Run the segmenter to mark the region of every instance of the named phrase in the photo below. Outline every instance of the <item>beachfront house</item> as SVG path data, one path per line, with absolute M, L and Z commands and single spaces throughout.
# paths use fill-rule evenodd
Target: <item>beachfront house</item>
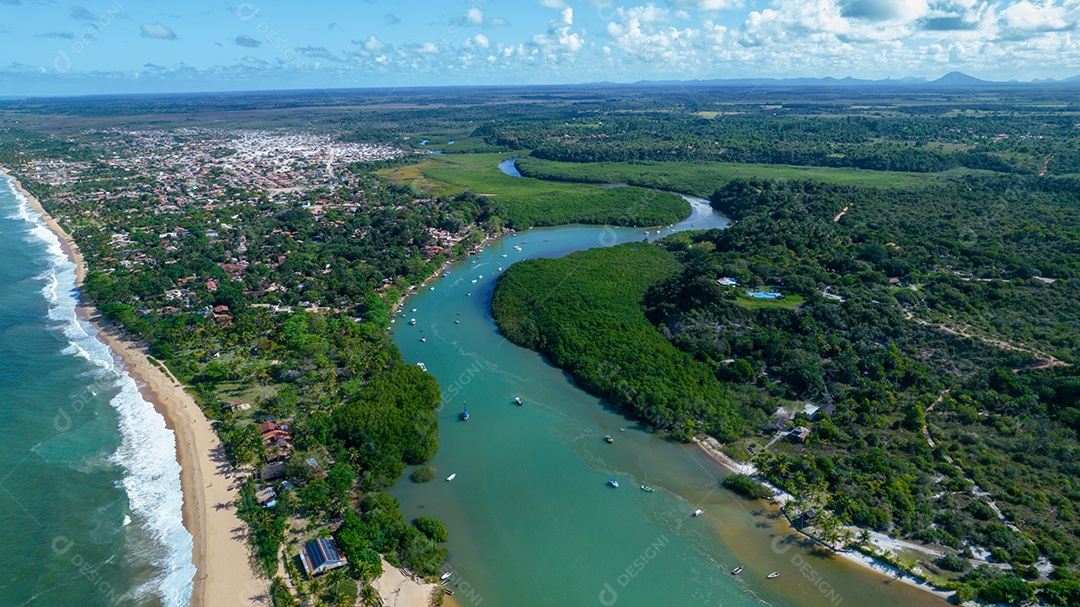
M 327 571 L 345 566 L 347 562 L 346 558 L 340 554 L 332 539 L 322 538 L 308 543 L 300 555 L 305 571 L 310 575 L 317 575 Z

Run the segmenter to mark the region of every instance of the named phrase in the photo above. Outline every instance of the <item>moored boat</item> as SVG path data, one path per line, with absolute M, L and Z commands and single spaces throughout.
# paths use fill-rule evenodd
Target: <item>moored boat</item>
M 654 489 L 646 485 L 641 485 L 641 489 L 646 492 L 654 492 Z
M 446 478 L 447 482 L 454 480 L 455 476 L 456 478 L 456 473 L 453 473 Z
M 421 370 L 426 372 L 427 370 L 426 365 L 422 362 L 418 362 L 417 365 Z
M 448 571 L 448 572 L 443 573 L 441 577 L 440 575 L 440 580 L 446 580 L 451 577 L 452 573 Z
M 739 566 L 732 570 L 732 575 L 738 575 L 744 570 L 744 566 L 739 565 L 741 566 Z
M 610 435 L 605 435 L 604 440 L 608 443 L 610 444 L 614 442 L 614 440 L 612 436 Z
M 470 416 L 470 415 L 466 408 L 460 415 L 460 419 L 463 421 L 467 421 L 468 420 Z
M 774 571 L 767 576 L 768 579 L 774 579 L 780 576 L 779 572 Z
M 519 397 L 515 397 L 515 402 L 518 406 L 522 406 L 523 404 L 523 402 L 521 398 Z
M 694 511 L 693 514 L 694 517 L 698 517 L 704 514 L 704 510 L 699 508 Z
M 609 479 L 608 484 L 610 484 L 612 487 L 617 488 L 619 487 L 619 483 L 614 477 Z

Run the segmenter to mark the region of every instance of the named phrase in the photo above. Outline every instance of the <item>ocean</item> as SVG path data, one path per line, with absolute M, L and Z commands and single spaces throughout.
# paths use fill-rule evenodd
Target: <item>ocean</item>
M 0 606 L 93 607 L 111 605 L 186 606 L 190 600 L 193 579 L 192 538 L 182 524 L 182 498 L 173 432 L 166 428 L 164 419 L 143 397 L 112 351 L 96 338 L 96 328 L 76 316 L 75 266 L 64 255 L 59 241 L 6 177 L 0 177 L 0 546 L 4 547 L 0 577 Z

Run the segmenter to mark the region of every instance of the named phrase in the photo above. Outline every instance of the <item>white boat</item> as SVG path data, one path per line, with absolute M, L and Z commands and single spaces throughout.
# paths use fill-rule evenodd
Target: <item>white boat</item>
M 506 254 L 502 254 L 501 256 L 502 258 L 506 258 L 509 256 Z
M 780 574 L 779 573 L 774 571 L 767 576 L 768 579 L 773 579 L 777 578 Z
M 419 340 L 423 343 L 426 343 L 426 337 L 423 337 Z
M 451 572 L 445 572 L 440 578 L 440 580 L 446 580 L 450 578 L 452 574 Z
M 417 365 L 421 370 L 426 372 L 427 370 L 426 365 L 422 362 L 418 362 Z
M 410 310 L 414 313 L 418 311 L 417 310 L 416 308 L 414 308 Z
M 617 488 L 619 487 L 619 484 L 616 478 L 610 478 L 608 482 L 612 487 Z
M 416 325 L 416 321 L 417 322 L 415 318 L 411 318 L 410 321 L 410 325 Z
M 693 517 L 698 517 L 704 514 L 704 510 L 702 509 L 698 509 L 693 512 Z
M 454 473 L 450 475 L 446 478 L 447 482 L 454 480 L 455 476 L 456 478 L 456 473 Z
M 523 249 L 519 246 L 515 245 L 514 248 L 515 250 L 520 251 Z

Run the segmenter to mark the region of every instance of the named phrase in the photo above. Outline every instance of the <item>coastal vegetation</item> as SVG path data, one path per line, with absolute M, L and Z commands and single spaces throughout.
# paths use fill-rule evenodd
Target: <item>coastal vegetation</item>
M 617 403 L 622 377 L 582 374 L 578 369 L 623 368 L 662 337 L 708 370 L 699 398 L 729 403 L 735 421 L 720 427 L 691 408 L 678 425 L 656 423 L 684 441 L 687 428 L 738 445 L 753 435 L 784 437 L 795 425 L 808 428 L 805 440 L 783 439 L 753 459 L 763 476 L 796 497 L 795 509 L 824 508 L 837 522 L 896 534 L 942 546 L 963 563 L 953 583 L 959 592 L 1001 602 L 1035 593 L 1030 583 L 1052 567 L 1063 576 L 1080 560 L 1076 530 L 1069 525 L 1075 507 L 1073 458 L 1080 446 L 1075 419 L 1075 353 L 1079 335 L 1073 306 L 1078 275 L 1071 247 L 1080 242 L 1070 181 L 1012 177 L 971 178 L 912 191 L 793 181 L 735 180 L 717 189 L 712 205 L 737 221 L 728 230 L 675 234 L 655 245 L 639 244 L 514 265 L 500 280 L 492 308 L 501 328 L 512 340 L 538 349 L 583 380 L 582 386 Z M 656 257 L 651 248 L 673 255 L 667 276 L 618 271 L 620 256 Z M 635 367 L 637 385 L 664 386 L 671 375 L 661 367 Z M 745 306 L 750 291 L 781 292 L 799 305 L 777 305 L 776 299 Z M 612 326 L 637 328 L 619 333 L 628 343 L 585 338 Z M 834 540 L 841 538 L 839 525 L 817 524 Z M 987 559 L 1010 567 L 988 570 L 975 567 Z M 567 335 L 580 336 L 572 348 L 560 347 Z M 648 409 L 634 412 L 654 424 L 655 414 Z M 528 293 L 551 294 L 552 305 Z M 610 277 L 596 273 L 597 265 L 612 269 Z M 748 482 L 732 476 L 734 489 Z
M 266 95 L 235 115 L 229 129 L 172 125 L 163 117 L 238 109 L 229 100 L 66 100 L 9 109 L 34 126 L 3 127 L 0 158 L 68 229 L 88 259 L 85 292 L 108 321 L 149 346 L 152 356 L 189 389 L 217 429 L 230 462 L 246 473 L 235 507 L 249 528 L 253 565 L 272 582 L 275 605 L 369 594 L 383 560 L 430 577 L 442 566 L 450 533 L 436 518 L 406 519 L 387 489 L 413 464 L 415 482 L 433 480 L 440 388 L 430 374 L 405 362 L 387 334 L 402 298 L 445 266 L 511 229 L 579 223 L 647 226 L 671 224 L 691 210 L 681 197 L 648 188 L 698 194 L 736 221 L 729 230 L 674 234 L 658 244 L 635 243 L 515 264 L 500 278 L 492 306 L 501 331 L 515 342 L 543 352 L 588 390 L 683 441 L 712 435 L 734 455 L 779 438 L 752 458 L 763 476 L 796 498 L 792 510 L 816 510 L 829 543 L 842 544 L 844 524 L 929 542 L 944 553 L 932 561 L 960 599 L 1076 605 L 1080 547 L 1076 354 L 1080 339 L 1080 216 L 1075 200 L 1080 159 L 1071 104 L 1046 105 L 1037 93 L 852 101 L 855 92 L 712 91 L 690 98 L 657 90 L 619 101 L 597 92 L 533 99 L 510 92 L 410 92 L 377 120 L 324 106 L 320 123 L 283 111 L 300 102 Z M 349 562 L 350 583 L 300 574 L 296 553 L 314 537 L 332 537 Z M 726 485 L 754 498 L 765 491 L 748 477 L 731 476 Z M 496 165 L 515 156 L 524 178 L 505 176 Z M 281 150 L 281 167 L 261 163 L 264 149 Z M 123 113 L 164 120 L 147 126 Z M 320 155 L 333 144 L 343 156 Z M 290 584 L 277 576 L 282 559 Z

